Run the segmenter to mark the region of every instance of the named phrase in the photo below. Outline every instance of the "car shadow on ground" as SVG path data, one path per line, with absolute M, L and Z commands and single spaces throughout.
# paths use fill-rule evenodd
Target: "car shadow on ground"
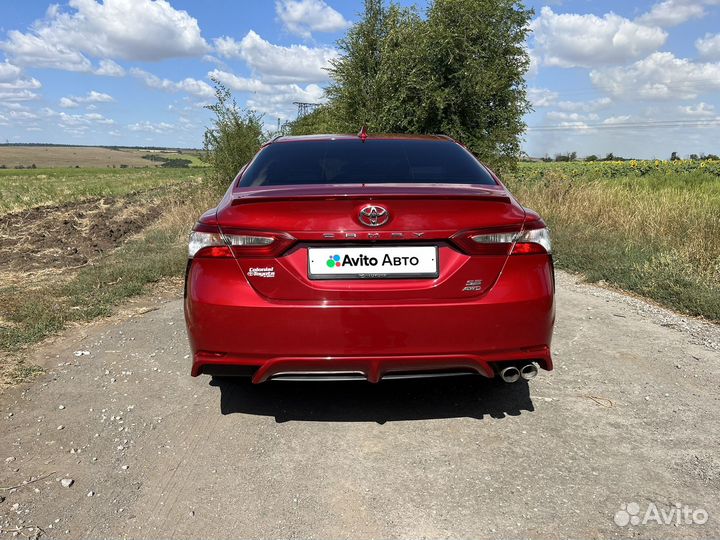
M 220 408 L 223 415 L 238 413 L 271 416 L 278 422 L 298 421 L 347 422 L 375 422 L 382 424 L 391 421 L 454 418 L 463 417 L 481 419 L 487 416 L 498 419 L 534 411 L 527 381 L 507 384 L 477 376 L 387 381 L 376 384 L 361 382 L 272 382 L 255 385 L 243 378 L 213 378 L 209 384 L 220 388 Z

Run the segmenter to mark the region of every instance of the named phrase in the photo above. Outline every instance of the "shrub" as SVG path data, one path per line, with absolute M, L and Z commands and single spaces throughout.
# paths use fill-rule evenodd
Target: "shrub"
M 204 148 L 205 154 L 203 158 L 211 167 L 208 177 L 209 182 L 215 186 L 225 188 L 239 171 L 254 155 L 258 150 L 263 140 L 262 126 L 261 122 L 262 116 L 252 111 L 239 107 L 228 89 L 218 80 L 214 78 L 216 103 L 205 107 L 215 114 L 212 127 L 207 127 L 204 136 Z

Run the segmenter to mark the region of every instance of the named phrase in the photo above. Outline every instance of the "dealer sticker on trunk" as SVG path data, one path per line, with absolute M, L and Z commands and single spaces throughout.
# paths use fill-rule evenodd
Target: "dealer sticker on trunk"
M 373 279 L 396 278 L 434 278 L 438 276 L 438 252 L 436 246 L 371 246 L 361 247 L 308 248 L 309 272 L 310 279 Z

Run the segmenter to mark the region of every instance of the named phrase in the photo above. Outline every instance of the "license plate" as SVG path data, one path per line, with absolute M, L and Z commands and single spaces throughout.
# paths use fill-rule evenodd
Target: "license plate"
M 363 247 L 308 248 L 309 274 L 310 279 L 378 279 L 401 278 L 438 278 L 438 251 L 436 246 L 371 246 Z

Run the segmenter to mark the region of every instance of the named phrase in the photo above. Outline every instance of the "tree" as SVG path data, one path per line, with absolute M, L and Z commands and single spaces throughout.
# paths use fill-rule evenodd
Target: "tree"
M 586 163 L 587 162 L 591 162 L 598 161 L 598 156 L 593 154 L 589 155 L 585 158 Z
M 212 78 L 215 88 L 216 103 L 205 107 L 215 114 L 212 127 L 206 128 L 204 135 L 204 160 L 211 165 L 210 182 L 220 187 L 225 188 L 242 167 L 251 159 L 258 150 L 263 140 L 263 136 L 261 120 L 262 116 L 252 111 L 240 108 L 232 97 L 230 92 L 219 80 Z
M 347 127 L 341 125 L 338 121 L 336 112 L 327 105 L 323 105 L 316 108 L 311 112 L 301 117 L 290 123 L 289 128 L 290 135 L 301 135 L 327 133 L 335 133 L 347 131 Z
M 394 5 L 386 6 L 383 0 L 365 0 L 365 9 L 361 18 L 338 43 L 341 56 L 333 62 L 330 71 L 332 82 L 327 91 L 329 124 L 347 132 L 357 132 L 363 124 L 372 132 L 444 133 L 462 142 L 479 158 L 494 165 L 513 165 L 520 153 L 520 137 L 524 129 L 523 116 L 531 109 L 526 97 L 524 75 L 529 65 L 529 58 L 524 45 L 532 12 L 514 0 L 436 0 L 429 5 L 424 20 L 414 10 Z
M 337 44 L 341 57 L 331 62 L 330 74 L 332 81 L 326 92 L 330 102 L 330 108 L 337 124 L 349 132 L 358 131 L 363 124 L 376 132 L 380 127 L 378 120 L 380 104 L 383 98 L 378 91 L 378 80 L 381 68 L 383 43 L 385 38 L 387 10 L 383 0 L 365 0 L 363 18 L 350 28 L 346 36 L 340 39 Z
M 680 160 L 680 157 L 679 157 L 677 152 L 673 151 L 671 154 L 670 161 L 675 161 Z

